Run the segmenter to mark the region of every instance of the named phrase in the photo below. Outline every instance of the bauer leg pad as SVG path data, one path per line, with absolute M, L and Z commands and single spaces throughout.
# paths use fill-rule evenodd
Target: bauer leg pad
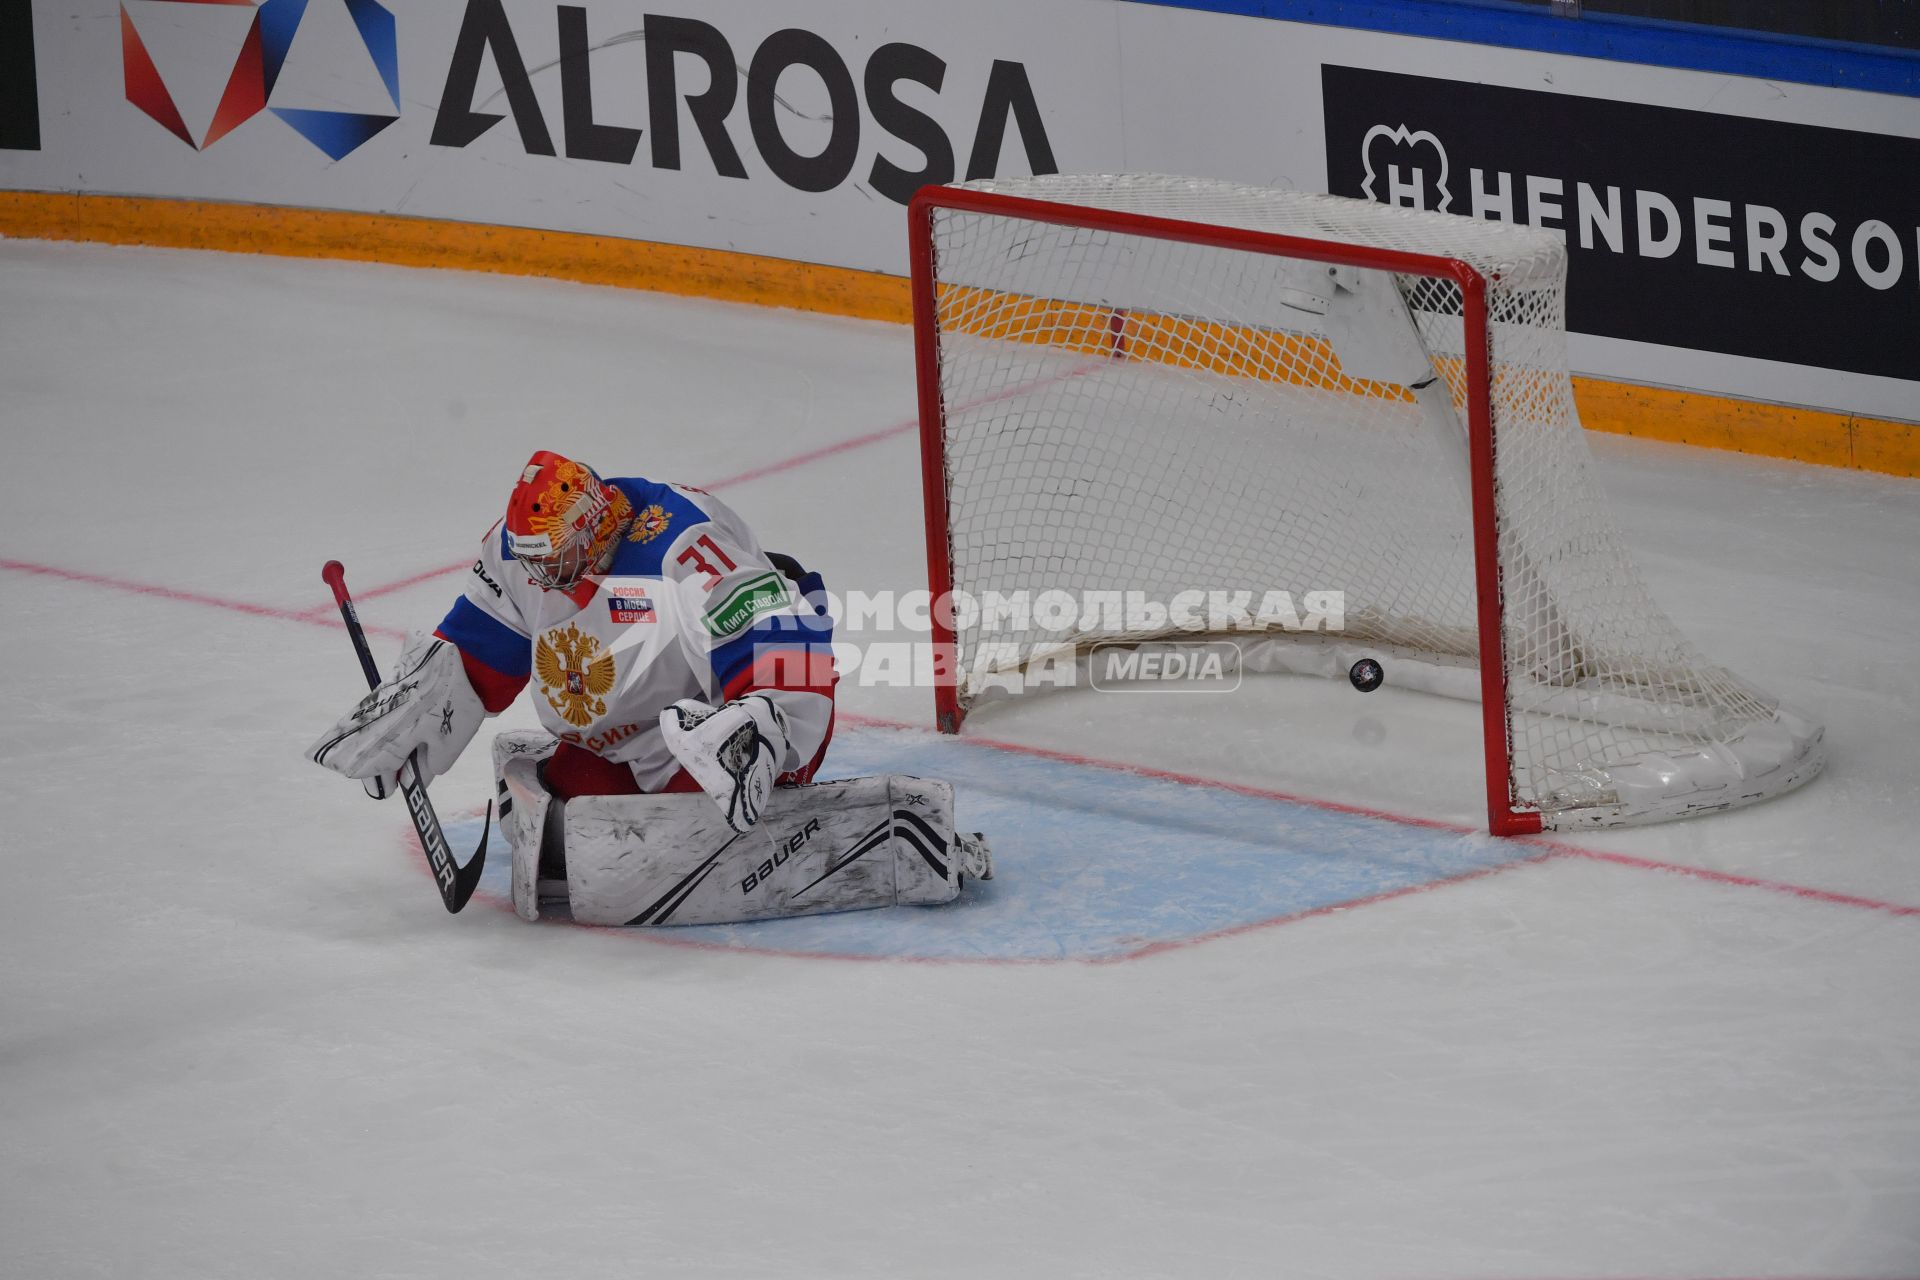
M 558 742 L 546 734 L 518 731 L 496 735 L 492 749 L 500 827 L 512 850 L 512 898 L 516 913 L 529 922 L 539 920 L 540 889 L 539 874 L 544 842 L 558 837 L 549 816 L 557 816 L 565 806 L 551 795 L 538 779 L 538 763 L 555 751 Z M 547 895 L 564 900 L 564 882 L 550 887 Z
M 955 840 L 952 787 L 944 782 L 890 775 L 774 789 L 759 824 L 750 833 L 735 833 L 704 794 L 580 797 L 566 803 L 564 823 L 568 894 L 573 918 L 580 923 L 646 926 L 725 923 L 912 904 L 939 905 L 959 895 L 964 848 Z

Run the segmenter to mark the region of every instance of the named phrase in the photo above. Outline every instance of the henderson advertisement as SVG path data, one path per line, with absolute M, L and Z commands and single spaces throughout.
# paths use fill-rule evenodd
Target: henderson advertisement
M 1330 192 L 1555 229 L 1569 248 L 1568 326 L 1570 331 L 1920 382 L 1920 140 L 1329 65 L 1321 73 Z
M 1576 373 L 1916 421 L 1920 408 L 1920 136 L 1920 101 L 1109 0 L 782 0 L 435 0 L 0 0 L 0 189 L 97 192 L 361 211 L 597 234 L 904 275 L 907 201 L 921 183 L 1046 172 L 1164 171 L 1339 193 L 1561 228 L 1570 246 L 1570 353 Z

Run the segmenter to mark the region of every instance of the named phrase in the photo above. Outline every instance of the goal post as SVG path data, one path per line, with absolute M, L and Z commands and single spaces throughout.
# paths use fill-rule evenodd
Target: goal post
M 1817 774 L 1823 758 L 1821 727 L 1696 655 L 1646 593 L 1598 493 L 1564 361 L 1565 247 L 1553 233 L 1332 197 L 1150 175 L 992 180 L 923 190 L 910 205 L 912 287 L 933 638 L 948 670 L 935 688 L 939 728 L 954 733 L 977 705 L 1022 688 L 1036 668 L 1084 670 L 1098 647 L 1228 642 L 1241 670 L 1342 674 L 1357 657 L 1378 657 L 1396 685 L 1480 700 L 1489 826 L 1498 835 L 1652 820 L 1730 807 L 1784 791 Z M 1339 631 L 1299 625 L 1289 602 L 1319 592 L 1342 599 Z M 1022 610 L 1049 596 L 1070 606 L 1040 622 Z

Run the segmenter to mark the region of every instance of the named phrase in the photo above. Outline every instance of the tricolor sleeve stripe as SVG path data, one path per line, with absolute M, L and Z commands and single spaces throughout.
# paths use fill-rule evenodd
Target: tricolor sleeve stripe
M 453 643 L 464 652 L 504 675 L 525 678 L 531 673 L 531 648 L 529 639 L 479 608 L 466 598 L 458 600 L 437 629 L 436 634 Z
M 509 706 L 529 680 L 531 665 L 529 640 L 462 597 L 454 606 L 434 633 L 459 648 L 467 678 L 489 713 L 496 713 Z
M 461 650 L 463 669 L 471 686 L 489 714 L 497 714 L 509 707 L 529 682 L 529 676 L 510 677 L 495 670 Z
M 762 618 L 747 629 L 709 652 L 714 684 L 730 697 L 744 687 L 814 687 L 821 682 L 811 674 L 796 677 L 799 672 L 811 673 L 822 665 L 831 670 L 832 620 L 823 616 L 805 618 L 783 614 Z

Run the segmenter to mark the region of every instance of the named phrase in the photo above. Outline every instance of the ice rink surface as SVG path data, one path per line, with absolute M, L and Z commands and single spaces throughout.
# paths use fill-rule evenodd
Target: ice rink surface
M 1920 1276 L 1920 868 L 1913 820 L 1920 749 L 1920 482 L 1595 437 L 1601 477 L 1655 595 L 1705 653 L 1827 721 L 1829 771 L 1802 791 L 1742 813 L 1550 843 L 1484 837 L 1477 708 L 1411 693 L 1257 676 L 1229 699 L 1056 693 L 982 710 L 958 742 L 928 732 L 931 694 L 844 680 L 833 770 L 941 773 L 995 845 L 1000 874 L 951 906 L 662 935 L 519 923 L 493 874 L 464 915 L 443 913 L 399 807 L 373 804 L 300 752 L 364 687 L 317 570 L 343 559 L 385 662 L 404 628 L 436 623 L 529 452 L 549 446 L 618 473 L 705 483 L 843 592 L 925 585 L 910 344 L 903 328 L 540 281 L 167 251 L 0 241 L 0 485 L 5 924 L 0 939 L 0 1275 L 26 1277 L 872 1276 L 1565 1278 Z M 463 855 L 491 785 L 478 748 L 433 790 Z

